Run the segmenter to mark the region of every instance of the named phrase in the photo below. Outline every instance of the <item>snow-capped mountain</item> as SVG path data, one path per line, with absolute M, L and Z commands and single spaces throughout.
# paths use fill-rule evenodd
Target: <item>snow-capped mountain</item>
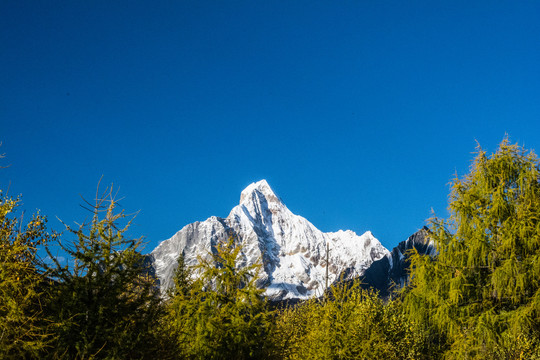
M 163 291 L 172 285 L 172 278 L 179 254 L 183 252 L 187 266 L 197 264 L 197 256 L 207 257 L 217 243 L 226 239 L 231 232 L 242 245 L 242 264 L 253 264 L 262 258 L 263 268 L 259 284 L 266 288 L 266 295 L 273 300 L 303 299 L 322 295 L 325 288 L 327 268 L 329 285 L 342 277 L 346 280 L 361 276 L 373 262 L 387 257 L 390 253 L 369 231 L 359 236 L 350 230 L 327 233 L 320 231 L 306 219 L 291 212 L 273 191 L 264 179 L 248 186 L 241 194 L 239 205 L 233 208 L 227 218 L 211 217 L 205 221 L 188 224 L 169 239 L 162 242 L 151 253 L 156 273 Z M 327 263 L 327 245 L 329 250 Z

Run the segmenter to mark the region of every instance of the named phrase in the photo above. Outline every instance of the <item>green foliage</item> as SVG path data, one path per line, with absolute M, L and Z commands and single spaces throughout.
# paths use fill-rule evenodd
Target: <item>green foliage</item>
M 322 300 L 312 299 L 297 306 L 281 310 L 274 335 L 280 346 L 280 358 L 289 359 L 418 359 L 429 357 L 423 355 L 423 332 L 407 319 L 401 309 L 401 305 L 397 299 L 386 304 L 372 291 L 363 290 L 358 283 L 333 285 L 331 289 L 331 296 Z
M 177 261 L 177 267 L 174 274 L 173 279 L 174 286 L 173 286 L 167 290 L 167 297 L 172 298 L 178 300 L 184 297 L 189 297 L 192 289 L 193 279 L 192 281 L 193 275 L 191 269 L 186 266 L 184 253 L 182 252 L 179 257 Z
M 122 227 L 118 224 L 127 217 L 123 212 L 115 213 L 117 202 L 112 194 L 112 188 L 108 188 L 102 196 L 97 196 L 95 204 L 91 205 L 92 219 L 90 223 L 81 225 L 76 229 L 66 226 L 68 231 L 76 237 L 70 246 L 59 245 L 72 257 L 73 265 L 61 264 L 52 256 L 54 263 L 50 270 L 51 276 L 56 282 L 54 289 L 54 296 L 48 310 L 53 321 L 59 324 L 56 330 L 58 338 L 55 344 L 55 353 L 48 356 L 73 359 L 78 358 L 89 358 L 130 359 L 147 357 L 153 349 L 152 330 L 158 319 L 161 307 L 154 280 L 148 276 L 143 256 L 139 251 L 143 240 L 126 238 L 125 234 L 131 222 Z
M 33 216 L 31 220 L 24 226 L 22 216 L 15 216 L 16 210 L 20 203 L 20 198 L 14 199 L 3 195 L 0 189 L 0 358 L 25 358 L 36 357 L 46 347 L 52 338 L 47 325 L 43 318 L 43 311 L 40 300 L 44 298 L 45 279 L 39 268 L 38 247 L 50 241 L 51 237 L 46 231 L 46 218 L 38 214 Z
M 446 358 L 463 359 L 483 359 L 490 358 L 505 359 L 540 358 L 540 203 L 539 164 L 536 155 L 517 145 L 513 145 L 505 138 L 496 152 L 489 157 L 479 148 L 469 174 L 462 179 L 454 179 L 450 196 L 450 216 L 448 220 L 432 219 L 430 237 L 435 243 L 438 253 L 435 259 L 415 254 L 412 258 L 412 284 L 405 297 L 405 303 L 412 319 L 437 330 L 442 337 L 447 337 L 449 349 L 445 353 Z
M 168 313 L 164 323 L 175 337 L 179 356 L 192 359 L 253 359 L 268 358 L 271 350 L 271 339 L 269 335 L 273 318 L 262 297 L 263 290 L 257 288 L 255 283 L 260 265 L 239 266 L 241 255 L 241 248 L 231 236 L 228 241 L 218 244 L 210 259 L 199 258 L 199 265 L 192 269 L 187 269 L 181 255 L 175 277 L 175 289 L 169 293 Z M 191 270 L 198 274 L 195 280 L 191 274 Z

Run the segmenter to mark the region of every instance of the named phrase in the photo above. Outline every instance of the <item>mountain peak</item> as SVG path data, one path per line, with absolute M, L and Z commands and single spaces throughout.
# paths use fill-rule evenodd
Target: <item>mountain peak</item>
M 271 188 L 265 179 L 253 183 L 248 186 L 242 191 L 240 199 L 240 204 L 247 200 L 251 198 L 253 193 L 257 192 L 263 195 L 267 200 L 281 202 L 281 201 Z
M 179 254 L 185 251 L 185 260 L 188 265 L 196 265 L 200 258 L 206 259 L 219 241 L 224 241 L 231 232 L 242 245 L 242 253 L 244 264 L 255 264 L 262 260 L 262 270 L 258 283 L 266 288 L 265 295 L 275 300 L 294 299 L 305 299 L 323 294 L 327 282 L 333 283 L 339 279 L 349 280 L 362 274 L 373 262 L 386 256 L 389 252 L 369 233 L 359 236 L 352 231 L 339 231 L 335 233 L 324 233 L 304 218 L 291 212 L 274 192 L 265 179 L 248 185 L 241 193 L 240 204 L 234 207 L 227 218 L 212 217 L 205 221 L 188 224 L 169 239 L 162 242 L 152 253 L 156 273 L 163 293 L 174 283 L 173 276 Z M 331 250 L 327 254 L 327 246 L 331 241 Z

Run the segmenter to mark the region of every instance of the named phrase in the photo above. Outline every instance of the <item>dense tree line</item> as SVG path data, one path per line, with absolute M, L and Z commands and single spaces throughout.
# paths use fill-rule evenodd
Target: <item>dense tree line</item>
M 0 193 L 0 358 L 89 359 L 535 359 L 540 359 L 540 163 L 535 154 L 505 139 L 491 157 L 479 148 L 468 175 L 452 180 L 448 219 L 431 218 L 428 235 L 438 251 L 435 256 L 411 254 L 410 284 L 386 300 L 354 283 L 334 284 L 322 298 L 282 307 L 270 306 L 255 283 L 260 265 L 241 267 L 241 248 L 233 236 L 216 246 L 216 250 L 195 267 L 185 266 L 183 255 L 179 257 L 173 287 L 162 298 L 141 253 L 142 240 L 126 236 L 130 221 L 119 209 L 111 188 L 96 196 L 96 201 L 87 204 L 93 216 L 90 221 L 74 228 L 67 226 L 64 235 L 48 231 L 46 218 L 38 213 L 26 221 L 17 211 L 21 200 Z M 62 262 L 54 256 L 51 246 L 60 246 L 69 259 Z M 48 262 L 41 261 L 39 253 L 48 252 Z

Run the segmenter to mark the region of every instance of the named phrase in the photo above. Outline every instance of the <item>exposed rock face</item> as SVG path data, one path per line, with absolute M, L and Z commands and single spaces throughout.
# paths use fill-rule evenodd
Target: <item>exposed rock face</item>
M 393 288 L 403 288 L 408 282 L 410 263 L 408 251 L 414 248 L 419 253 L 434 256 L 436 252 L 434 244 L 427 239 L 428 229 L 425 227 L 412 235 L 406 240 L 399 243 L 387 256 L 372 263 L 370 267 L 365 271 L 362 277 L 364 287 L 371 287 L 379 290 L 382 297 L 388 296 Z
M 328 279 L 329 285 L 339 279 L 343 273 L 345 280 L 360 276 L 375 261 L 387 258 L 389 252 L 369 231 L 360 236 L 351 231 L 340 231 L 332 233 L 323 233 L 303 217 L 293 214 L 272 190 L 266 181 L 262 180 L 249 186 L 241 193 L 239 206 L 234 207 L 227 218 L 211 217 L 203 222 L 196 222 L 186 226 L 169 239 L 164 241 L 151 252 L 162 292 L 172 285 L 172 278 L 179 254 L 184 252 L 186 265 L 196 265 L 198 256 L 208 257 L 210 252 L 215 251 L 215 245 L 233 234 L 242 245 L 242 265 L 252 264 L 261 259 L 263 264 L 263 270 L 259 282 L 260 286 L 266 287 L 266 295 L 273 300 L 304 299 L 322 295 L 325 287 L 326 275 L 327 243 L 330 250 L 328 255 L 329 263 Z

